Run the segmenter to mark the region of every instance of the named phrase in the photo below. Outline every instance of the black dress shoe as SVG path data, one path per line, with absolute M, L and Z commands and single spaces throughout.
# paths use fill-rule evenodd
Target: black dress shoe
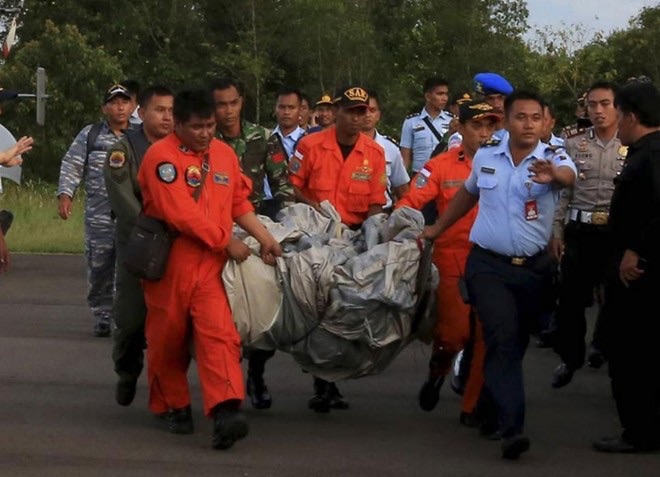
M 119 378 L 116 386 L 115 393 L 116 402 L 122 406 L 129 406 L 133 402 L 136 392 L 137 378 L 131 377 L 127 377 L 123 376 Z
M 214 430 L 212 440 L 212 446 L 216 449 L 227 449 L 233 446 L 236 441 L 244 438 L 248 435 L 249 429 L 246 417 L 240 410 L 234 409 L 227 409 L 221 408 L 216 411 L 214 417 Z
M 436 378 L 429 377 L 420 390 L 418 398 L 421 409 L 428 412 L 432 411 L 436 406 L 439 401 L 440 391 L 445 379 L 444 375 Z
M 194 431 L 194 425 L 191 413 L 191 406 L 185 406 L 187 407 L 176 409 L 172 409 L 167 412 L 166 417 L 169 432 L 176 434 L 192 434 Z
M 565 386 L 570 383 L 573 377 L 575 371 L 572 367 L 571 369 L 566 363 L 562 363 L 554 370 L 552 379 L 551 384 L 553 388 L 560 388 Z
M 329 383 L 327 390 L 329 400 L 330 408 L 335 409 L 342 410 L 346 410 L 350 407 L 349 403 L 343 396 L 339 391 L 335 383 Z
M 605 358 L 602 352 L 594 348 L 592 348 L 589 353 L 587 359 L 587 365 L 591 368 L 596 369 L 600 369 L 605 362 Z
M 251 400 L 252 408 L 261 410 L 270 408 L 272 404 L 272 398 L 262 377 L 256 376 L 248 372 L 247 385 L 246 384 L 247 394 Z
M 94 327 L 94 333 L 93 333 L 95 337 L 110 337 L 111 335 L 111 327 L 109 323 L 105 323 L 101 322 L 102 323 L 97 323 Z
M 502 439 L 501 448 L 502 454 L 502 458 L 514 460 L 519 458 L 520 455 L 530 449 L 530 440 L 525 436 L 518 434 L 508 438 Z

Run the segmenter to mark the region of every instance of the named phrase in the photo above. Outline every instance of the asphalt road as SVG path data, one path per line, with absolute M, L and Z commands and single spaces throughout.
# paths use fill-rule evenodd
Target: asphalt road
M 421 343 L 411 344 L 382 375 L 340 383 L 340 388 L 351 402 L 351 409 L 319 416 L 305 407 L 311 392 L 311 376 L 302 373 L 290 357 L 279 352 L 267 367 L 267 382 L 275 399 L 272 410 L 256 411 L 245 405 L 251 428 L 250 436 L 227 451 L 214 451 L 210 445 L 212 423 L 202 416 L 196 370 L 190 372 L 196 433 L 187 437 L 166 433 L 163 422 L 152 417 L 147 410 L 145 377 L 140 379 L 136 401 L 126 409 L 113 402 L 115 380 L 111 359 L 111 339 L 92 337 L 92 319 L 85 303 L 86 283 L 82 256 L 12 255 L 11 271 L 0 276 L 0 476 L 303 476 L 564 476 L 660 476 L 660 455 L 602 455 L 591 450 L 592 439 L 618 433 L 618 423 L 605 369 L 580 371 L 568 387 L 554 391 L 548 383 L 557 359 L 551 351 L 531 347 L 525 361 L 528 401 L 527 432 L 532 442 L 531 451 L 515 462 L 501 460 L 498 443 L 480 439 L 475 431 L 459 425 L 460 401 L 447 386 L 437 409 L 429 414 L 417 409 L 416 396 L 425 374 L 429 348 Z

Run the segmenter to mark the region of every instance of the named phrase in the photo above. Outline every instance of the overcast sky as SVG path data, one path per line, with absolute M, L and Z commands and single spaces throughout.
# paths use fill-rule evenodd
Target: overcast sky
M 607 35 L 613 30 L 627 28 L 629 19 L 639 13 L 643 7 L 660 5 L 660 0 L 527 0 L 529 15 L 528 22 L 532 31 L 537 27 L 548 26 L 560 26 L 562 21 L 567 25 L 580 23 L 585 25 L 592 35 L 597 31 L 602 31 Z

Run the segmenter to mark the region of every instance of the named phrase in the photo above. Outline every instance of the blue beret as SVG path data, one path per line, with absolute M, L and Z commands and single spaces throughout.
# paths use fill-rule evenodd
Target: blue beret
M 478 73 L 473 79 L 475 91 L 484 95 L 497 94 L 501 94 L 507 96 L 512 93 L 514 88 L 512 86 L 505 78 L 495 73 Z

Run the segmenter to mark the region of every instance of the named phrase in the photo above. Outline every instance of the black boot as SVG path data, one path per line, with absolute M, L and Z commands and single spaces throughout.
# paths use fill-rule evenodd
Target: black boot
M 272 404 L 272 398 L 264 381 L 262 376 L 256 376 L 248 370 L 248 375 L 246 389 L 247 394 L 250 398 L 253 409 L 269 409 Z
M 187 407 L 176 409 L 172 409 L 167 412 L 166 417 L 169 432 L 176 434 L 192 434 L 194 431 L 194 425 L 191 413 L 191 408 L 189 404 Z
M 328 394 L 331 408 L 334 409 L 344 410 L 349 409 L 349 403 L 343 396 L 339 391 L 335 383 L 329 383 L 328 388 Z
M 331 408 L 331 401 L 329 391 L 330 383 L 322 379 L 315 377 L 314 380 L 314 394 L 308 402 L 308 407 L 318 413 L 328 413 Z
M 118 381 L 116 386 L 115 393 L 116 402 L 122 406 L 129 406 L 133 402 L 136 392 L 137 378 L 132 376 L 121 376 Z
M 212 446 L 216 449 L 227 449 L 233 446 L 236 441 L 244 438 L 248 435 L 249 429 L 246 417 L 238 408 L 240 401 L 235 400 L 231 400 L 226 402 L 218 404 L 213 410 L 214 422 L 214 428 L 212 440 Z
M 444 375 L 439 377 L 429 377 L 425 382 L 420 390 L 418 398 L 421 409 L 428 412 L 432 411 L 436 406 L 439 400 L 440 391 L 445 379 Z

